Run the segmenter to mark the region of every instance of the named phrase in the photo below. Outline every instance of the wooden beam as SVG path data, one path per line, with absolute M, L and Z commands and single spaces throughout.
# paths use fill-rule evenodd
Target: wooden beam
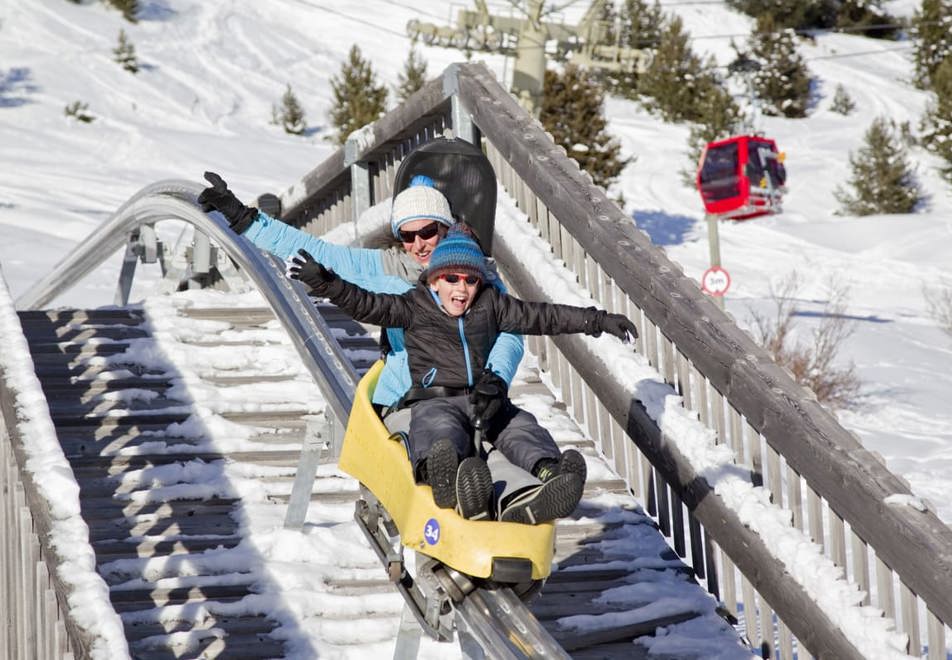
M 669 484 L 673 487 L 711 536 L 815 657 L 858 658 L 862 657 L 842 633 L 816 605 L 815 601 L 789 573 L 782 562 L 773 555 L 760 537 L 742 523 L 737 514 L 713 491 L 705 480 L 692 471 L 687 460 L 650 417 L 640 401 L 630 398 L 621 384 L 615 382 L 601 358 L 591 352 L 584 338 L 576 335 L 564 335 L 550 338 L 594 391 L 599 399 Z M 522 264 L 515 248 L 500 240 L 493 252 L 515 294 L 530 300 L 547 300 L 533 273 Z
M 16 401 L 18 393 L 10 387 L 1 369 L 0 371 L 0 424 L 5 425 L 7 438 L 11 445 L 26 503 L 32 516 L 32 529 L 29 533 L 35 536 L 46 564 L 66 630 L 71 650 L 76 657 L 90 657 L 94 640 L 88 631 L 80 627 L 70 614 L 68 599 L 73 587 L 61 578 L 58 569 L 63 563 L 63 558 L 49 542 L 53 524 L 48 502 L 42 498 L 34 482 L 31 474 L 23 469 L 26 459 L 22 437 L 19 431 Z M 15 616 L 34 618 L 34 611 L 18 611 Z M 34 573 L 35 567 L 21 567 L 30 573 Z M 23 537 L 21 543 L 29 543 L 29 537 Z M 7 497 L 12 497 L 12 493 L 7 493 Z M 44 635 L 50 631 L 41 631 Z M 33 555 L 27 551 L 27 556 Z
M 458 69 L 460 91 L 478 127 L 580 245 L 641 308 L 656 325 L 792 467 L 858 532 L 944 622 L 952 620 L 952 530 L 931 511 L 921 512 L 883 502 L 891 494 L 910 494 L 908 486 L 890 472 L 795 382 L 721 310 L 700 292 L 697 282 L 689 278 L 641 233 L 600 187 L 592 185 L 546 135 L 544 129 L 506 94 L 483 64 L 465 64 Z M 624 414 L 621 402 L 616 402 L 615 414 Z M 560 347 L 570 340 L 556 339 Z M 916 560 L 928 556 L 929 563 Z

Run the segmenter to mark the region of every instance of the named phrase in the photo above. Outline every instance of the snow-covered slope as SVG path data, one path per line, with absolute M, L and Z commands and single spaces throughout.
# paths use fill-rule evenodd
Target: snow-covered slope
M 0 265 L 13 296 L 23 293 L 138 189 L 168 177 L 200 180 L 203 170 L 219 171 L 243 199 L 287 187 L 332 152 L 326 115 L 331 103 L 330 80 L 356 42 L 384 82 L 394 86 L 410 46 L 403 27 L 411 17 L 445 24 L 458 7 L 434 0 L 368 0 L 360 5 L 342 0 L 270 0 L 266 3 L 149 0 L 138 25 L 130 25 L 100 3 L 78 5 L 62 0 L 3 0 L 0 9 Z M 847 313 L 855 322 L 855 332 L 845 345 L 843 360 L 853 360 L 864 385 L 857 407 L 839 414 L 842 421 L 910 481 L 915 492 L 932 500 L 944 520 L 952 522 L 952 415 L 946 402 L 952 385 L 952 341 L 930 317 L 922 288 L 952 282 L 952 191 L 935 175 L 936 160 L 918 148 L 911 151 L 928 201 L 916 214 L 859 218 L 836 216 L 833 190 L 848 177 L 847 152 L 858 147 L 871 120 L 880 114 L 915 128 L 928 97 L 909 83 L 912 69 L 908 42 L 879 42 L 855 36 L 827 35 L 801 47 L 816 82 L 816 101 L 807 119 L 759 118 L 757 127 L 776 139 L 786 153 L 790 189 L 782 216 L 721 226 L 721 259 L 733 278 L 726 308 L 745 324 L 753 310 L 768 312 L 770 287 L 796 269 L 801 275 L 799 330 L 807 337 L 827 297 L 825 284 L 832 276 L 852 289 Z M 698 195 L 682 183 L 688 127 L 661 123 L 630 101 L 608 100 L 610 127 L 634 160 L 618 182 L 634 220 L 691 275 L 698 277 L 709 264 L 706 231 Z M 728 36 L 748 32 L 751 20 L 720 5 L 675 3 L 699 50 L 712 53 L 721 65 L 732 57 Z M 271 111 L 289 82 L 303 104 L 312 130 L 303 137 L 288 136 L 270 123 Z M 111 303 L 118 270 L 118 256 L 59 302 L 76 306 Z M 135 76 L 111 60 L 120 27 L 131 37 L 142 68 Z M 836 84 L 843 84 L 858 106 L 848 118 L 828 111 Z M 421 47 L 433 75 L 464 55 L 454 51 Z M 64 117 L 63 108 L 74 101 L 87 102 L 96 122 L 82 124 Z M 511 75 L 512 61 L 480 56 L 501 79 Z M 906 0 L 888 3 L 891 10 L 908 16 L 918 3 Z
M 796 270 L 802 283 L 797 301 L 799 332 L 806 342 L 829 296 L 828 284 L 832 279 L 849 289 L 848 317 L 853 320 L 855 333 L 843 344 L 842 361 L 854 361 L 864 388 L 855 408 L 838 413 L 843 424 L 858 434 L 866 446 L 882 454 L 891 468 L 909 480 L 915 492 L 931 500 L 944 520 L 952 522 L 952 510 L 947 495 L 952 485 L 952 415 L 946 401 L 952 388 L 952 339 L 932 320 L 923 290 L 952 284 L 952 189 L 937 176 L 938 159 L 919 148 L 910 149 L 927 200 L 915 214 L 860 217 L 839 216 L 833 192 L 849 178 L 848 153 L 858 148 L 871 121 L 879 115 L 916 128 L 929 96 L 911 85 L 911 45 L 907 42 L 886 42 L 834 33 L 799 46 L 815 80 L 815 105 L 806 119 L 757 118 L 757 126 L 786 152 L 789 190 L 782 215 L 740 223 L 721 223 L 721 260 L 733 280 L 726 307 L 742 324 L 752 323 L 752 309 L 766 315 L 773 309 L 769 291 Z M 627 101 L 613 100 L 608 105 L 612 128 L 638 160 L 627 169 L 620 184 L 636 222 L 692 275 L 698 278 L 709 265 L 707 233 L 697 193 L 683 186 L 677 173 L 686 167 L 687 127 L 662 124 Z M 743 33 L 744 17 L 704 5 L 678 8 L 694 36 Z M 858 107 L 847 117 L 828 110 L 837 85 L 842 83 Z M 730 59 L 729 39 L 696 39 L 694 47 L 712 53 L 722 64 Z M 911 14 L 910 3 L 895 3 L 894 12 Z
M 356 42 L 384 81 L 394 86 L 410 45 L 402 27 L 412 17 L 447 24 L 452 8 L 436 0 L 371 0 L 358 6 L 343 0 L 274 0 L 264 3 L 157 0 L 146 3 L 141 22 L 133 26 L 100 3 L 77 5 L 61 0 L 7 0 L 0 7 L 0 265 L 14 296 L 24 291 L 141 186 L 165 178 L 199 179 L 206 168 L 220 172 L 244 199 L 288 186 L 331 152 L 326 116 L 331 103 L 330 80 Z M 786 150 L 790 189 L 783 216 L 721 226 L 722 258 L 734 281 L 726 307 L 743 323 L 752 308 L 767 311 L 769 286 L 795 269 L 803 277 L 801 330 L 808 334 L 825 299 L 825 283 L 832 275 L 852 288 L 848 314 L 856 320 L 856 332 L 844 347 L 844 359 L 854 360 L 864 384 L 862 401 L 840 419 L 936 504 L 945 520 L 952 520 L 952 507 L 942 495 L 952 487 L 952 414 L 945 403 L 952 382 L 952 341 L 929 316 L 922 289 L 952 278 L 952 195 L 933 171 L 937 161 L 918 148 L 911 152 L 929 201 L 912 216 L 837 217 L 833 190 L 848 177 L 847 152 L 858 147 L 869 122 L 878 114 L 916 126 L 928 96 L 910 86 L 911 62 L 907 42 L 879 42 L 855 36 L 827 35 L 801 47 L 816 81 L 816 102 L 807 119 L 760 118 L 758 126 Z M 634 219 L 692 275 L 699 276 L 707 266 L 708 249 L 698 196 L 682 184 L 679 173 L 686 165 L 687 126 L 665 125 L 630 102 L 613 99 L 606 104 L 612 130 L 637 160 L 625 170 L 620 185 Z M 727 35 L 746 33 L 751 21 L 719 4 L 679 4 L 670 8 L 682 15 L 698 50 L 710 52 L 723 64 L 732 56 Z M 302 102 L 312 129 L 305 137 L 292 137 L 270 124 L 271 110 L 289 82 Z M 86 281 L 68 297 L 71 305 L 111 302 L 118 260 Z M 135 76 L 111 60 L 120 27 L 130 35 L 143 69 Z M 848 118 L 827 110 L 837 83 L 842 83 L 858 105 Z M 422 47 L 432 75 L 463 55 L 455 51 Z M 83 125 L 64 116 L 63 107 L 76 100 L 87 102 L 96 122 Z M 484 58 L 500 78 L 511 74 L 512 61 Z M 909 15 L 916 3 L 890 2 L 891 10 Z

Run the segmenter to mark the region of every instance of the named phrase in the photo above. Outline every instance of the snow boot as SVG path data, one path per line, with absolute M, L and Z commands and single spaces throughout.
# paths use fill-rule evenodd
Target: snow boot
M 462 517 L 473 520 L 489 519 L 490 500 L 493 493 L 493 483 L 489 468 L 485 461 L 477 457 L 470 457 L 463 460 L 459 465 L 456 478 L 456 488 L 457 510 Z
M 435 442 L 430 449 L 426 461 L 426 466 L 428 482 L 431 487 L 434 500 L 437 506 L 441 508 L 455 508 L 457 503 L 456 490 L 456 479 L 459 463 L 459 459 L 455 447 L 451 441 L 444 438 Z
M 584 457 L 577 451 L 573 449 L 569 449 L 562 453 L 558 460 L 552 459 L 543 459 L 537 467 L 533 470 L 533 474 L 543 483 L 548 481 L 559 475 L 566 474 L 574 474 L 580 477 L 583 485 L 587 475 L 587 469 Z
M 570 515 L 575 509 L 583 494 L 584 480 L 580 475 L 573 473 L 566 473 L 552 476 L 540 486 L 519 494 L 506 503 L 500 514 L 499 519 L 505 522 L 512 522 L 536 525 Z

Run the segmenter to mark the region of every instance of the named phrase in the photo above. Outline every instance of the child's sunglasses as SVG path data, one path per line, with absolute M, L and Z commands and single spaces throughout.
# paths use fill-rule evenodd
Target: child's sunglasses
M 421 240 L 427 240 L 437 235 L 439 228 L 439 223 L 434 221 L 417 230 L 406 230 L 400 229 L 398 232 L 401 241 L 405 243 L 413 243 L 418 236 Z
M 465 275 L 453 273 L 444 273 L 439 276 L 439 278 L 444 280 L 450 284 L 457 284 L 462 278 L 467 285 L 475 285 L 479 283 L 481 278 L 473 274 Z

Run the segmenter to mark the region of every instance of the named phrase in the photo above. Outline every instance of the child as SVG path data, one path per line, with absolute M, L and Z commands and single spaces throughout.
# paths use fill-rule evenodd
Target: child
M 536 524 L 571 514 L 581 497 L 585 478 L 585 459 L 574 449 L 561 454 L 551 436 L 531 414 L 513 405 L 505 395 L 505 387 L 486 365 L 487 352 L 500 332 L 542 335 L 584 333 L 597 336 L 606 331 L 622 339 L 638 336 L 634 325 L 623 316 L 595 309 L 519 300 L 486 285 L 490 277 L 482 250 L 463 225 L 454 225 L 435 249 L 415 288 L 401 295 L 375 294 L 340 279 L 302 250 L 289 269 L 290 276 L 309 285 L 315 295 L 326 297 L 360 321 L 391 327 L 403 327 L 410 371 L 413 385 L 400 404 L 413 406 L 407 448 L 417 481 L 431 484 L 436 504 L 447 509 L 458 505 L 465 518 L 486 517 L 492 486 L 485 463 L 478 459 L 472 440 L 474 428 L 470 404 L 476 409 L 478 423 L 485 426 L 485 438 L 511 462 L 541 478 L 542 488 L 502 507 L 500 520 Z

